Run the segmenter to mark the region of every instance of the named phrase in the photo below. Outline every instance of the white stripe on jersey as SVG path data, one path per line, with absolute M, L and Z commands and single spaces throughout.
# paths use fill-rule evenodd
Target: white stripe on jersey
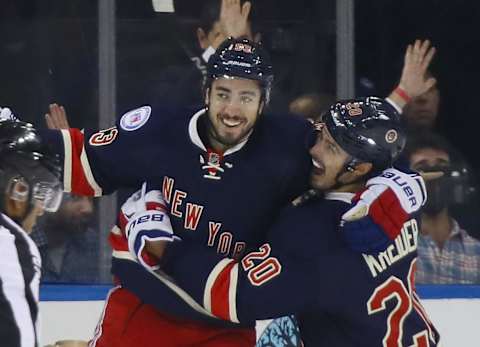
M 72 189 L 71 183 L 72 175 L 72 144 L 69 131 L 62 129 L 61 134 L 63 139 L 64 149 L 64 171 L 63 184 L 65 192 L 70 193 Z
M 230 320 L 233 322 L 239 323 L 236 307 L 236 295 L 238 276 L 238 264 L 237 264 L 232 267 L 230 274 L 229 295 L 228 301 L 229 299 L 229 310 Z
M 102 189 L 96 181 L 94 177 L 87 157 L 85 148 L 86 147 L 82 146 L 82 150 L 80 158 L 83 171 L 88 182 L 91 187 L 94 191 L 94 196 L 97 197 L 102 196 L 103 192 Z
M 0 277 L 2 281 L 2 291 L 11 308 L 15 322 L 18 328 L 20 335 L 20 347 L 32 347 L 38 344 L 38 337 L 34 331 L 38 331 L 38 322 L 34 322 L 30 312 L 30 308 L 25 295 L 25 281 L 20 263 L 19 256 L 15 242 L 15 236 L 5 226 L 0 226 L 0 249 L 2 253 L 2 262 L 0 262 Z M 28 235 L 9 218 L 3 215 L 6 221 L 23 237 L 28 244 L 35 268 L 35 275 L 30 284 L 30 288 L 38 304 L 40 272 L 40 256 L 38 249 Z

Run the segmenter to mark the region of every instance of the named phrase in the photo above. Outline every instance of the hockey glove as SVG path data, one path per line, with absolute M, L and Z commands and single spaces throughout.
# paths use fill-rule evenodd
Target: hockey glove
M 366 189 L 356 194 L 352 201 L 353 207 L 343 215 L 341 224 L 347 242 L 352 250 L 364 253 L 375 253 L 385 250 L 400 233 L 403 226 L 413 213 L 417 212 L 426 202 L 426 190 L 423 178 L 417 173 L 400 171 L 393 168 L 382 171 L 382 174 L 369 180 L 366 185 Z
M 131 254 L 144 266 L 148 268 L 155 268 L 158 262 L 155 256 L 160 255 L 147 252 L 146 247 L 147 240 L 151 245 L 155 245 L 155 249 L 160 250 L 167 246 L 167 242 L 172 242 L 179 239 L 173 232 L 171 224 L 161 192 L 157 190 L 146 191 L 146 183 L 144 183 L 141 190 L 132 195 L 122 207 L 122 211 L 128 218 L 128 222 L 125 228 L 125 234 L 128 240 L 128 247 Z

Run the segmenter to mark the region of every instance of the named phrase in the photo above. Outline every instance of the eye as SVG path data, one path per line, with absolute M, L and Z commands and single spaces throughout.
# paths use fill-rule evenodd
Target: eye
M 230 96 L 226 93 L 222 92 L 218 92 L 217 94 L 217 98 L 221 99 L 222 100 L 227 100 L 229 97 Z

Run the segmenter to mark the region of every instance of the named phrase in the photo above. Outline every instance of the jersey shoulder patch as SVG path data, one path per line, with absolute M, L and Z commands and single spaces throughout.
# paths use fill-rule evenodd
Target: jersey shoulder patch
M 120 122 L 120 126 L 122 130 L 128 131 L 132 131 L 136 130 L 140 128 L 147 122 L 150 117 L 151 113 L 151 106 L 144 106 L 139 108 L 132 110 L 126 113 L 121 117 Z

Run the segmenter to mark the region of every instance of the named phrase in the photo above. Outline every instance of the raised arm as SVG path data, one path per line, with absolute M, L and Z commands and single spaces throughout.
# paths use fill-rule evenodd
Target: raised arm
M 431 44 L 429 40 L 422 41 L 417 39 L 413 44 L 408 45 L 405 53 L 404 64 L 399 84 L 387 98 L 394 103 L 401 110 L 409 100 L 424 93 L 432 87 L 436 82 L 435 78 L 429 76 L 427 73 L 429 66 L 435 54 L 436 50 Z

